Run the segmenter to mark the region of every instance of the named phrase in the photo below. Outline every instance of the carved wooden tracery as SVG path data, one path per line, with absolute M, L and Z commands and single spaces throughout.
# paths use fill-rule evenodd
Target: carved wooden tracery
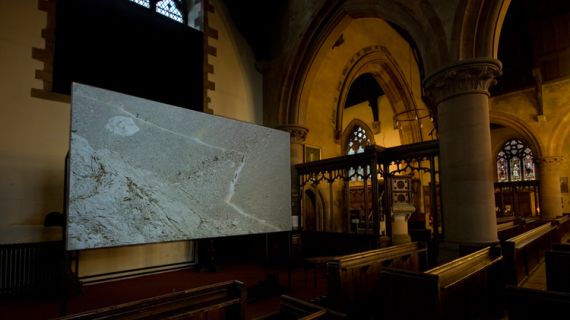
M 431 182 L 436 182 L 438 173 L 437 165 L 439 154 L 439 143 L 437 140 L 389 148 L 384 148 L 377 146 L 368 146 L 363 153 L 348 155 L 297 165 L 298 183 L 300 190 L 308 186 L 316 186 L 322 183 L 329 184 L 329 200 L 332 205 L 334 194 L 332 184 L 339 181 L 344 183 L 344 202 L 348 202 L 348 185 L 352 178 L 358 176 L 365 189 L 364 198 L 370 197 L 371 208 L 366 208 L 368 201 L 364 202 L 365 212 L 372 211 L 372 232 L 376 239 L 380 239 L 380 220 L 389 221 L 390 205 L 388 201 L 382 201 L 382 198 L 389 199 L 390 195 L 380 190 L 382 181 L 389 177 L 401 175 L 414 176 L 425 173 L 429 173 Z M 430 183 L 430 199 L 437 199 L 435 183 Z M 440 222 L 437 217 L 439 215 L 434 215 L 435 221 L 433 221 L 435 230 L 439 227 Z M 437 212 L 436 201 L 431 201 L 431 212 Z M 391 224 L 386 223 L 386 234 L 391 237 Z M 343 211 L 348 211 L 348 207 L 344 204 Z

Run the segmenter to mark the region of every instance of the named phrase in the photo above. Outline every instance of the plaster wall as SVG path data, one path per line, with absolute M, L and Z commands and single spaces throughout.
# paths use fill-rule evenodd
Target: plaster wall
M 42 224 L 45 214 L 51 211 L 62 211 L 64 197 L 64 167 L 65 157 L 68 147 L 69 105 L 65 104 L 32 98 L 29 91 L 33 87 L 40 88 L 42 83 L 34 78 L 35 69 L 41 69 L 41 63 L 31 59 L 32 47 L 43 47 L 43 41 L 40 30 L 45 27 L 46 15 L 36 9 L 36 0 L 24 1 L 0 1 L 0 82 L 0 177 L 0 211 L 2 216 L 0 226 L 28 224 Z
M 379 113 L 380 129 L 379 133 L 374 134 L 374 138 L 375 144 L 386 148 L 401 145 L 400 135 L 398 130 L 394 130 L 392 106 L 386 96 L 380 96 L 378 99 Z M 368 106 L 368 102 L 363 102 L 344 110 L 343 115 L 343 132 L 348 129 L 347 127 L 353 119 L 358 119 L 364 122 L 369 128 L 373 128 L 373 117 L 371 108 Z
M 47 14 L 38 10 L 36 0 L 0 1 L 0 86 L 0 177 L 0 229 L 23 225 L 42 226 L 45 214 L 52 211 L 63 211 L 64 195 L 65 157 L 69 148 L 70 104 L 35 98 L 30 95 L 31 88 L 42 88 L 42 82 L 34 78 L 35 70 L 42 69 L 41 63 L 32 59 L 32 47 L 43 48 L 45 44 L 40 32 L 46 25 Z M 106 249 L 85 250 L 80 252 L 79 276 L 83 277 L 141 268 L 152 268 L 168 264 L 193 262 L 193 242 L 177 241 L 150 245 L 140 245 Z M 241 89 L 247 87 L 247 94 L 217 102 L 216 106 L 230 101 L 235 102 L 226 109 L 219 107 L 214 109 L 217 114 L 231 117 L 244 114 L 239 120 L 257 123 L 261 117 L 255 108 L 260 109 L 254 88 L 261 90 L 254 80 L 243 75 Z M 237 107 L 239 112 L 234 113 Z
M 307 84 L 302 93 L 308 98 L 301 101 L 306 101 L 306 105 L 302 106 L 302 124 L 309 129 L 306 143 L 321 146 L 323 159 L 340 155 L 341 147 L 335 140 L 334 133 L 338 100 L 340 95 L 339 86 L 343 80 L 343 70 L 351 65 L 355 56 L 361 49 L 376 45 L 385 46 L 395 59 L 407 80 L 415 89 L 414 82 L 410 77 L 417 77 L 417 70 L 413 61 L 410 57 L 410 49 L 406 42 L 385 22 L 379 19 L 366 18 L 353 20 L 343 32 L 344 43 L 340 47 L 322 49 L 322 60 L 314 71 L 315 75 L 311 82 Z M 380 114 L 384 136 L 379 139 L 390 146 L 396 145 L 397 140 L 391 132 L 391 117 L 393 110 L 388 111 L 391 104 L 384 97 L 380 105 Z M 348 123 L 352 120 L 350 112 L 343 114 L 343 125 Z M 422 105 L 421 100 L 416 99 L 416 103 Z M 360 119 L 370 124 L 371 120 Z M 369 30 L 375 30 L 375 32 L 365 32 Z M 415 84 L 419 85 L 419 81 L 415 80 Z M 385 119 L 390 116 L 390 120 Z
M 209 25 L 218 31 L 218 40 L 209 39 L 209 44 L 217 49 L 217 56 L 208 56 L 208 63 L 214 66 L 214 73 L 208 75 L 208 80 L 215 82 L 215 90 L 208 90 L 208 95 L 211 99 L 209 106 L 215 112 L 213 114 L 257 124 L 263 124 L 262 77 L 255 67 L 255 57 L 245 40 L 237 30 L 221 1 L 213 0 L 212 3 L 215 8 L 215 13 L 208 13 Z

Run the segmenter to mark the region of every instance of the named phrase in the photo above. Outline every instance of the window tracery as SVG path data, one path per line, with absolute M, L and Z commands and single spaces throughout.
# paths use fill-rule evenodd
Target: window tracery
M 347 150 L 348 155 L 360 153 L 364 152 L 365 147 L 371 145 L 370 135 L 366 131 L 365 129 L 358 125 L 356 125 L 353 129 L 351 133 L 348 141 Z
M 173 20 L 177 21 L 184 24 L 184 18 L 182 13 L 180 9 L 181 8 L 181 4 L 180 0 L 163 0 L 159 1 L 155 0 L 151 1 L 152 0 L 128 0 L 138 4 L 145 7 L 153 10 L 156 12 L 168 17 Z
M 147 8 L 150 8 L 150 1 L 148 0 L 129 0 L 143 6 Z
M 159 1 L 156 5 L 156 12 L 157 12 L 170 18 L 176 21 L 183 23 L 183 18 L 182 14 L 178 8 L 177 7 L 173 0 L 162 0 L 164 1 Z
M 349 136 L 347 144 L 347 155 L 351 155 L 360 153 L 364 153 L 366 147 L 372 144 L 371 135 L 363 127 L 359 125 L 355 125 L 352 130 Z M 353 168 L 349 169 L 349 177 L 352 177 L 350 181 L 361 181 L 365 175 L 364 168 L 360 167 L 356 170 Z
M 519 181 L 523 181 L 536 180 L 536 171 L 534 159 L 532 151 L 524 142 L 518 139 L 509 139 L 503 146 L 502 150 L 497 155 L 497 172 L 498 182 Z

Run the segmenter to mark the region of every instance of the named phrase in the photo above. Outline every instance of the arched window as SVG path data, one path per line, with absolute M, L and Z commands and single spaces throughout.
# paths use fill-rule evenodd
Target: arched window
M 150 8 L 150 4 L 149 0 L 131 0 L 131 1 L 143 6 L 147 8 Z
M 173 0 L 162 0 L 164 1 L 159 1 L 156 5 L 156 12 L 157 12 L 166 16 L 176 21 L 183 23 L 183 17 L 181 12 Z
M 366 147 L 373 144 L 371 138 L 370 140 L 371 135 L 363 127 L 359 125 L 355 125 L 352 130 L 347 140 L 347 147 L 346 145 L 347 155 L 351 155 L 364 152 Z M 361 181 L 364 174 L 364 168 L 359 167 L 357 173 L 354 168 L 349 169 L 349 177 L 352 177 L 350 181 Z
M 503 146 L 502 150 L 497 155 L 497 172 L 498 182 L 519 181 L 523 181 L 536 180 L 535 165 L 532 150 L 522 141 L 518 139 L 509 139 Z
M 159 13 L 181 23 L 184 23 L 184 19 L 181 8 L 182 8 L 182 2 L 179 0 L 163 0 L 159 1 L 155 0 L 129 0 L 143 6 L 147 8 L 151 8 L 158 13 Z
M 356 124 L 353 128 L 348 140 L 347 147 L 347 154 L 349 155 L 364 152 L 365 147 L 371 145 L 372 143 L 370 138 L 370 134 L 366 132 L 364 128 Z

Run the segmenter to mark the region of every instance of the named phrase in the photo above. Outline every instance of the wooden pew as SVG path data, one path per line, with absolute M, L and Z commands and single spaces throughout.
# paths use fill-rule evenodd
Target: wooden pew
M 333 258 L 327 262 L 327 273 L 328 285 L 325 305 L 342 312 L 353 314 L 361 309 L 366 309 L 368 305 L 375 304 L 375 296 L 377 289 L 377 284 L 380 274 L 380 270 L 386 267 L 397 268 L 416 271 L 426 270 L 428 257 L 425 242 L 411 242 L 402 244 Z
M 502 275 L 502 258 L 499 246 L 490 246 L 421 273 L 387 268 L 382 270 L 379 284 L 380 298 L 377 302 L 380 319 L 487 319 L 500 318 L 503 313 L 502 295 L 503 283 L 501 279 Z
M 305 320 L 314 319 L 328 319 L 332 320 L 337 319 L 348 319 L 345 314 L 332 310 L 323 307 L 303 300 L 286 295 L 281 295 L 280 300 L 280 310 L 278 311 L 254 318 L 256 320 L 280 320 L 301 319 Z
M 570 252 L 570 243 L 553 243 L 552 246 L 552 250 L 561 251 Z
M 195 288 L 111 306 L 101 308 L 61 317 L 56 319 L 61 320 L 112 319 L 202 319 L 245 319 L 246 287 L 242 282 L 235 280 Z
M 498 237 L 500 241 L 506 240 L 515 236 L 519 235 L 523 229 L 521 225 L 516 223 L 515 222 L 515 221 L 512 221 L 503 223 L 497 225 Z
M 548 291 L 526 288 L 518 287 L 507 285 L 505 289 L 505 300 L 506 312 L 509 320 L 523 320 L 527 319 L 531 320 L 542 319 L 562 319 L 566 317 L 570 308 L 570 293 L 552 291 Z
M 338 256 L 346 255 L 375 249 L 377 248 L 376 237 L 371 234 L 358 234 L 331 232 L 303 231 L 301 234 L 301 248 L 300 252 L 302 265 L 305 271 L 305 283 L 308 279 L 308 270 L 313 269 L 313 281 L 315 288 L 317 285 L 317 274 L 321 271 L 326 268 L 326 262 L 332 258 Z
M 570 244 L 554 244 L 552 249 L 545 252 L 546 283 L 547 290 L 552 291 L 558 291 L 570 293 Z
M 552 247 L 557 227 L 552 226 L 549 222 L 534 228 L 519 235 L 501 242 L 502 251 L 504 256 L 505 278 L 506 284 L 518 286 L 528 278 L 529 274 L 544 260 L 544 252 Z
M 559 243 L 564 240 L 568 239 L 568 233 L 570 233 L 570 216 L 566 215 L 563 216 L 548 220 L 553 226 L 557 226 L 558 228 L 556 234 L 554 238 L 554 242 Z

